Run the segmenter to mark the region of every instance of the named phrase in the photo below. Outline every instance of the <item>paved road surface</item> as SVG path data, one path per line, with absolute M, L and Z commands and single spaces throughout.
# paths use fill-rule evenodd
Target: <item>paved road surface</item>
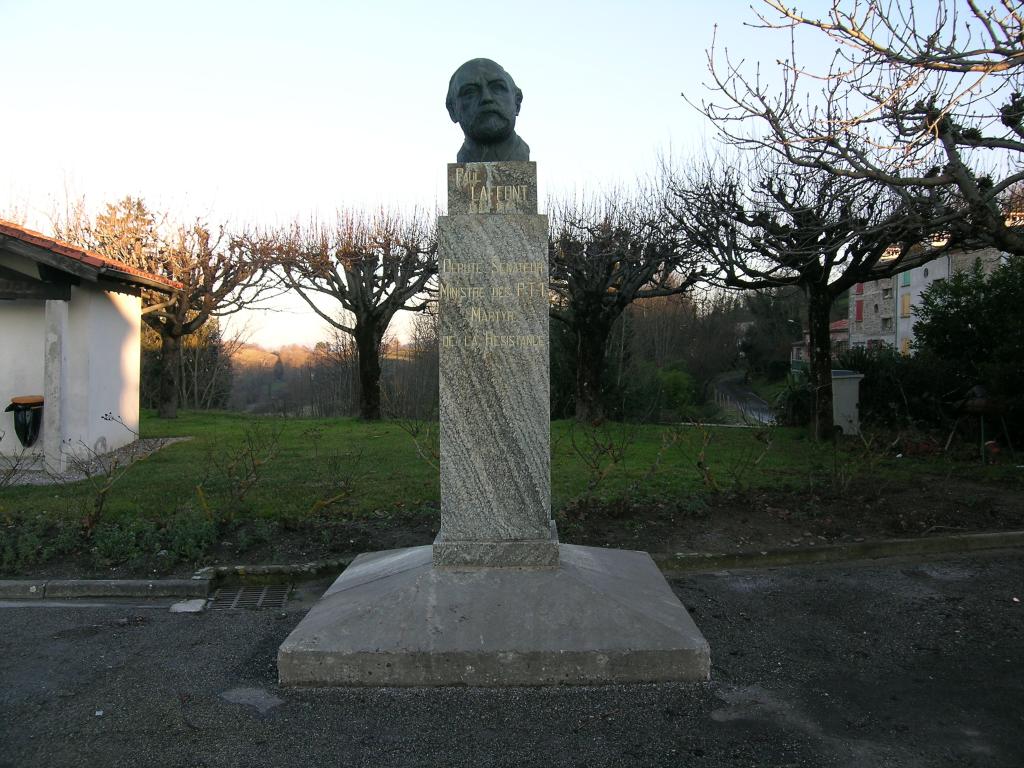
M 710 641 L 713 658 L 712 684 L 529 689 L 416 689 L 279 690 L 276 685 L 275 650 L 309 605 L 298 601 L 277 612 L 170 614 L 165 604 L 125 603 L 86 607 L 0 607 L 0 766 L 177 766 L 297 766 L 745 766 L 1019 768 L 1024 764 L 1024 603 L 1024 554 L 1019 551 L 941 559 L 694 575 L 673 585 Z
M 750 389 L 743 381 L 742 373 L 717 380 L 714 385 L 718 394 L 716 400 L 726 407 L 730 407 L 738 411 L 745 421 L 755 424 L 775 424 L 775 415 L 773 407 Z

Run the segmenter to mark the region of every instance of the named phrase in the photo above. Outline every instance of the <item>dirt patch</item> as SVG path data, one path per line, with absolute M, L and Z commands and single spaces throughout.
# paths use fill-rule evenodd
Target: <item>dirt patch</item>
M 847 541 L 1024 529 L 1024 496 L 1019 489 L 939 477 L 923 477 L 911 483 L 901 484 L 860 481 L 839 492 L 760 491 L 710 494 L 676 502 L 631 503 L 628 499 L 614 504 L 567 508 L 559 525 L 563 541 L 598 546 L 618 546 L 657 552 L 703 551 L 710 552 L 757 551 L 790 547 L 803 547 Z

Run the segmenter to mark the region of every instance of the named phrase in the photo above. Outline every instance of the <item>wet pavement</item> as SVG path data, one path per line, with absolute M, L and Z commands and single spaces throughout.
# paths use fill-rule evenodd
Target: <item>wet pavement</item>
M 1020 768 L 1024 758 L 1024 550 L 929 559 L 695 574 L 672 583 L 712 646 L 711 684 L 501 689 L 280 689 L 276 683 L 276 649 L 327 584 L 309 585 L 281 610 L 170 613 L 171 601 L 4 602 L 0 607 L 0 766 L 632 766 L 794 766 Z

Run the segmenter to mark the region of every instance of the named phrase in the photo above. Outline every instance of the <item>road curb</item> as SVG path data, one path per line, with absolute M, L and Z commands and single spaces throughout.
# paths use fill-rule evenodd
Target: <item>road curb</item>
M 332 573 L 340 574 L 355 559 L 355 555 L 297 564 L 216 566 L 201 569 L 194 574 L 193 579 L 210 581 L 211 589 L 221 586 L 273 584 L 294 581 L 308 580 Z
M 936 554 L 953 554 L 1024 546 L 1024 531 L 951 535 L 925 538 L 854 542 L 797 549 L 782 549 L 728 553 L 699 553 L 651 554 L 657 565 L 667 575 L 734 568 L 751 568 L 819 564 L 890 557 Z
M 111 597 L 151 598 L 156 597 L 195 598 L 207 597 L 216 587 L 236 585 L 260 585 L 308 580 L 330 574 L 339 574 L 353 561 L 354 555 L 298 564 L 217 566 L 200 569 L 189 579 L 131 580 L 98 580 L 76 579 L 46 580 L 0 580 L 0 599 L 88 598 Z M 890 557 L 936 554 L 953 554 L 1024 546 L 1024 531 L 951 535 L 926 538 L 855 542 L 814 547 L 728 553 L 650 553 L 658 568 L 667 576 L 705 571 L 819 564 Z
M 118 597 L 135 598 L 178 598 L 205 598 L 210 592 L 210 580 L 194 579 L 123 580 L 64 579 L 56 580 L 10 580 L 0 581 L 0 599 L 90 598 Z
M 40 599 L 44 597 L 45 587 L 47 582 L 44 580 L 0 580 L 0 598 L 7 599 Z

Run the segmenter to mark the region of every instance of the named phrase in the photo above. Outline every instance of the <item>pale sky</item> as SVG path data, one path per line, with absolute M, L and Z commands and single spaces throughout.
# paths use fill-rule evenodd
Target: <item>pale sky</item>
M 679 93 L 701 95 L 714 28 L 733 54 L 772 63 L 785 37 L 743 28 L 754 16 L 744 1 L 638 0 L 631 2 L 366 2 L 295 0 L 288 2 L 180 1 L 163 3 L 65 0 L 0 0 L 0 70 L 4 103 L 0 129 L 0 217 L 19 211 L 33 228 L 49 231 L 49 217 L 69 197 L 84 196 L 90 210 L 131 193 L 177 218 L 207 217 L 212 223 L 276 225 L 316 215 L 331 217 L 339 207 L 444 207 L 445 164 L 453 162 L 463 136 L 444 109 L 448 78 L 462 61 L 481 56 L 497 60 L 512 74 L 525 96 L 517 128 L 538 165 L 541 198 L 630 184 L 655 171 L 659 155 L 695 152 L 712 132 Z M 284 312 L 251 314 L 252 340 L 272 348 L 287 343 L 313 343 L 324 336 L 324 324 L 297 300 L 280 306 Z M 803 4 L 809 13 L 827 4 L 813 0 Z

